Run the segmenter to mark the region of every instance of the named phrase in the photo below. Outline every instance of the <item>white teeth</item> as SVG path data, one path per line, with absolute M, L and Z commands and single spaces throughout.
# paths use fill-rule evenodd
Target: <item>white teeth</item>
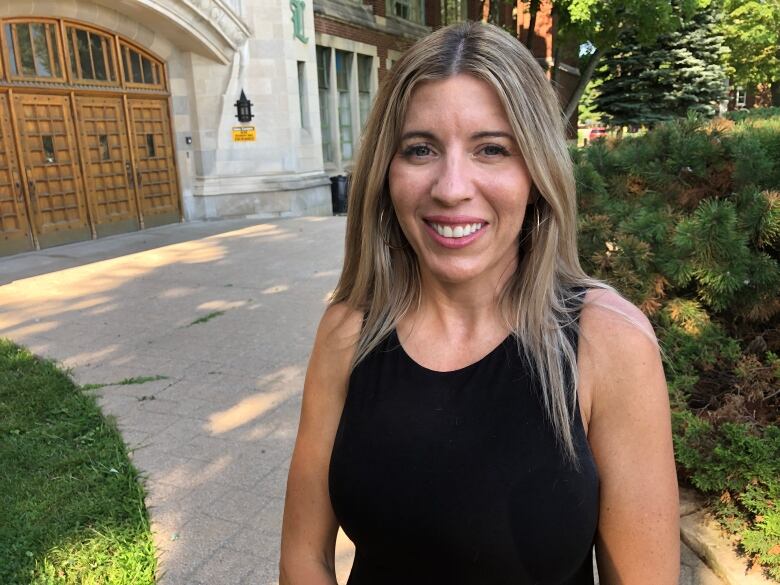
M 431 225 L 437 232 L 441 236 L 449 238 L 460 238 L 470 235 L 483 228 L 481 223 L 466 224 L 454 226 L 431 223 Z

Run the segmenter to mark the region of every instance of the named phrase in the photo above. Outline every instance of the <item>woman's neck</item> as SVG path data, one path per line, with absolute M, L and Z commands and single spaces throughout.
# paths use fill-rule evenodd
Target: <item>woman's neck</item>
M 468 339 L 471 335 L 488 336 L 499 336 L 508 334 L 507 326 L 501 314 L 499 303 L 501 292 L 508 279 L 475 279 L 467 282 L 455 283 L 442 282 L 429 275 L 423 274 L 421 283 L 420 304 L 402 319 L 399 328 L 409 334 L 414 329 L 421 328 L 427 331 L 435 331 L 449 339 Z

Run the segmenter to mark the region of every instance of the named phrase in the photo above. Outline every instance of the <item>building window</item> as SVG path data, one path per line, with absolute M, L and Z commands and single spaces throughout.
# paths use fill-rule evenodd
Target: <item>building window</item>
M 338 101 L 339 133 L 342 160 L 351 160 L 353 156 L 353 134 L 351 114 L 352 110 L 351 106 L 350 89 L 352 58 L 352 54 L 342 51 L 336 50 L 336 70 Z
M 46 163 L 56 163 L 56 154 L 54 146 L 54 135 L 41 135 L 42 143 L 42 148 L 44 155 L 44 159 Z
M 99 135 L 99 148 L 100 156 L 102 161 L 107 161 L 111 160 L 111 156 L 110 147 L 108 139 L 108 135 L 104 134 Z
M 54 81 L 64 79 L 61 65 L 59 47 L 57 36 L 57 28 L 53 23 L 33 22 L 5 24 L 5 37 L 8 50 L 10 71 L 11 77 L 36 78 Z
M 331 163 L 341 172 L 355 159 L 357 142 L 368 118 L 374 93 L 376 57 L 333 47 L 316 46 L 323 154 L 324 163 Z
M 737 87 L 735 91 L 735 108 L 746 108 L 746 96 L 747 98 L 746 90 L 742 87 Z
M 70 56 L 70 64 L 71 74 L 74 79 L 112 82 L 116 82 L 116 77 L 114 69 L 114 56 L 113 42 L 109 37 L 90 30 L 69 26 L 67 30 L 67 45 Z
M 386 8 L 388 14 L 402 18 L 420 24 L 425 24 L 425 5 L 423 0 L 388 0 Z
M 467 6 L 465 0 L 442 0 L 441 5 L 441 19 L 442 25 L 446 25 L 467 20 Z
M 299 100 L 300 120 L 301 128 L 308 129 L 308 107 L 306 87 L 305 62 L 301 61 L 297 61 L 297 72 L 298 86 Z
M 322 146 L 323 158 L 325 162 L 333 162 L 334 159 L 331 136 L 330 111 L 330 48 L 317 46 L 316 49 L 319 95 L 320 118 L 321 124 Z
M 121 47 L 122 63 L 125 82 L 131 85 L 154 86 L 162 87 L 163 83 L 162 68 L 161 64 L 137 50 L 123 43 L 122 42 Z
M 371 104 L 371 76 L 373 61 L 373 57 L 362 55 L 358 55 L 358 92 L 361 132 L 366 123 Z

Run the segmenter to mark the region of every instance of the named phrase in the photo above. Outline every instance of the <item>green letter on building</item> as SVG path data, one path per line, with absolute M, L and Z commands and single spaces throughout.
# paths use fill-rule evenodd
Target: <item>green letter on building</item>
M 290 5 L 292 12 L 292 20 L 294 27 L 294 37 L 300 40 L 304 43 L 308 43 L 308 38 L 304 34 L 304 16 L 305 2 L 302 0 L 290 0 Z

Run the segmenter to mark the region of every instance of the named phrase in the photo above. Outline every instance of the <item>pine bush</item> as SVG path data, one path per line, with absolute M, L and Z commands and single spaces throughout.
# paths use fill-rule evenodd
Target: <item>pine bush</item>
M 681 477 L 710 498 L 723 524 L 737 535 L 742 551 L 780 581 L 780 389 L 780 347 L 780 110 L 770 114 L 748 113 L 708 121 L 694 115 L 659 125 L 643 136 L 606 140 L 573 152 L 580 210 L 579 237 L 581 260 L 586 271 L 609 282 L 641 308 L 654 323 L 661 344 L 675 419 L 675 449 Z

